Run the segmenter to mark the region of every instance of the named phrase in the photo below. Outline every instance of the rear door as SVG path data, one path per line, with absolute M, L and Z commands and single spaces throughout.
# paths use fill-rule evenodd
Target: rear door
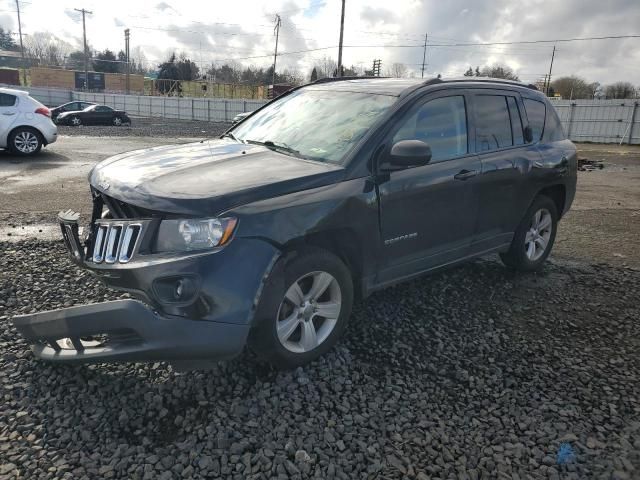
M 414 104 L 399 120 L 385 142 L 387 153 L 395 142 L 403 140 L 420 140 L 429 144 L 432 151 L 432 160 L 426 165 L 381 174 L 378 188 L 380 203 L 380 222 L 383 242 L 379 281 L 383 283 L 404 277 L 463 258 L 467 255 L 476 220 L 478 202 L 475 178 L 481 168 L 479 160 L 469 147 L 467 100 L 462 92 L 450 91 L 427 96 Z
M 475 146 L 482 165 L 478 184 L 480 205 L 476 230 L 471 248 L 472 252 L 479 253 L 510 243 L 513 234 L 528 206 L 521 189 L 529 188 L 527 178 L 532 166 L 535 162 L 540 160 L 540 156 L 534 144 L 525 142 L 524 129 L 526 118 L 521 97 L 517 91 L 479 89 L 474 91 L 472 101 L 476 139 Z
M 3 146 L 6 146 L 8 133 L 18 117 L 18 98 L 14 95 L 6 93 L 0 93 L 0 140 Z
M 107 106 L 100 105 L 100 106 L 95 107 L 94 111 L 95 119 L 96 123 L 102 124 L 106 124 L 111 125 L 112 121 L 114 110 Z

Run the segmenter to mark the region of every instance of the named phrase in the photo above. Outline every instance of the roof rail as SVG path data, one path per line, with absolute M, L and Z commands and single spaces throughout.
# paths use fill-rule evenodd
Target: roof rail
M 521 86 L 527 88 L 534 90 L 538 90 L 537 86 L 533 84 L 528 84 L 518 81 L 497 78 L 485 77 L 458 77 L 444 80 L 440 79 L 441 81 L 446 82 L 478 82 L 497 83 L 513 85 Z M 429 85 L 430 80 L 424 83 Z
M 327 77 L 319 79 L 313 82 L 313 84 L 322 83 L 328 83 L 332 82 L 352 80 L 371 79 L 376 79 L 387 78 L 389 77 L 371 76 L 345 76 L 341 77 Z

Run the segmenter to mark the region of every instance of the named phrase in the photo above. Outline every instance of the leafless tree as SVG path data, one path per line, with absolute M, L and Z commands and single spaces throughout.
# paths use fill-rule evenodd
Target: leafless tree
M 396 78 L 402 78 L 407 76 L 408 70 L 405 64 L 401 63 L 393 63 L 387 75 Z
M 74 49 L 72 45 L 50 33 L 46 32 L 36 32 L 25 37 L 24 41 L 25 45 L 25 53 L 27 57 L 31 58 L 36 65 L 55 66 L 63 66 L 65 59 Z
M 611 84 L 604 87 L 604 93 L 606 98 L 615 99 L 628 99 L 636 97 L 636 90 L 634 86 L 629 82 L 617 82 L 612 84 Z

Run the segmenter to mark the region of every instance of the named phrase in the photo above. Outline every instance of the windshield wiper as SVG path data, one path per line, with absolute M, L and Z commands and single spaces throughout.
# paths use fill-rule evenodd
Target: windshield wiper
M 237 137 L 231 132 L 228 132 L 221 137 L 223 138 L 228 137 L 240 143 L 247 143 L 247 142 Z
M 308 158 L 302 154 L 297 150 L 291 147 L 284 143 L 280 142 L 274 142 L 270 140 L 263 141 L 251 140 L 246 140 L 245 143 L 265 146 L 268 148 L 287 153 L 296 157 L 306 159 L 304 158 Z

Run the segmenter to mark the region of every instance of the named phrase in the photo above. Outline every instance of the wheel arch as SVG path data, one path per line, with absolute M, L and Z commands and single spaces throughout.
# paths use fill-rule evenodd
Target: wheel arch
M 43 133 L 37 128 L 31 125 L 22 124 L 11 128 L 11 129 L 7 135 L 7 145 L 9 145 L 9 142 L 15 132 L 20 129 L 27 129 L 32 131 L 38 135 L 41 142 L 43 146 L 49 145 Z
M 350 273 L 356 298 L 361 298 L 362 288 L 362 280 L 364 265 L 364 261 L 360 247 L 361 243 L 356 233 L 352 229 L 346 228 L 336 228 L 320 232 L 309 233 L 299 237 L 290 240 L 282 246 L 283 258 L 296 251 L 311 249 L 315 248 L 327 251 L 340 259 L 345 265 Z
M 555 184 L 544 188 L 539 191 L 536 196 L 544 195 L 552 199 L 556 206 L 559 218 L 561 218 L 563 215 L 566 203 L 566 195 L 567 197 L 566 186 L 563 184 Z

